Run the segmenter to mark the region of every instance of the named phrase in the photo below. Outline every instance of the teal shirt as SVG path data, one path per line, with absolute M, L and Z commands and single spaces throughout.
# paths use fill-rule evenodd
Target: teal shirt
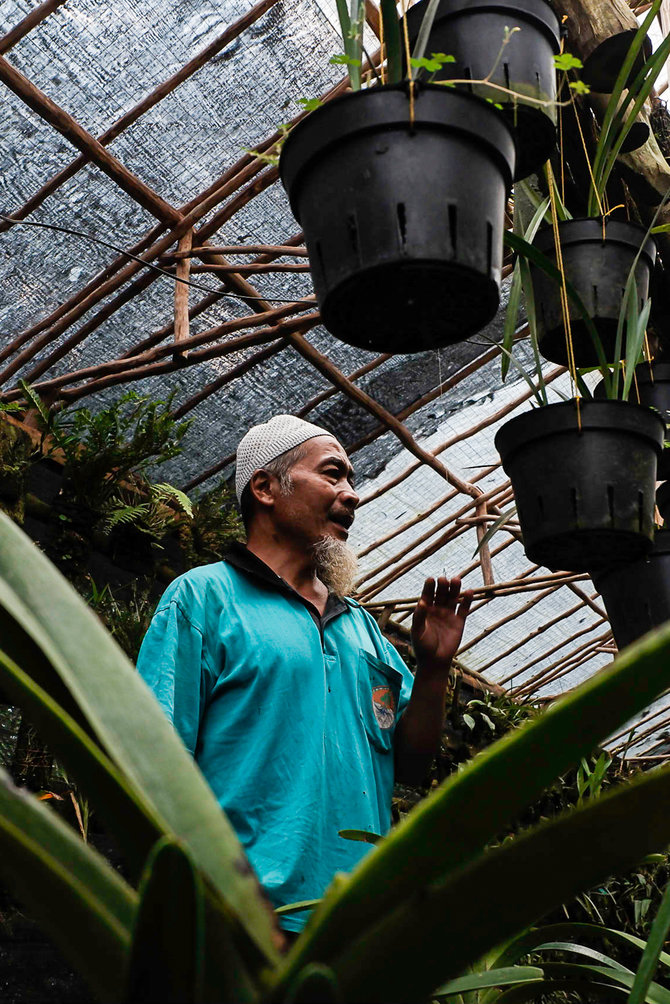
M 162 597 L 139 654 L 138 667 L 199 766 L 236 831 L 261 882 L 275 906 L 320 897 L 336 872 L 352 870 L 371 845 L 342 839 L 337 832 L 345 828 L 387 833 L 394 776 L 393 735 L 397 721 L 409 699 L 413 677 L 391 644 L 385 640 L 372 617 L 355 602 L 330 600 L 323 617 L 259 560 L 241 547 L 228 561 L 197 568 L 176 579 Z M 305 914 L 290 914 L 282 920 L 286 930 L 299 930 L 305 923 Z

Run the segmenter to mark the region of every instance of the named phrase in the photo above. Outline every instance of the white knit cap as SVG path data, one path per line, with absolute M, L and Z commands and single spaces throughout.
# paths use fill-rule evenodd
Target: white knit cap
M 236 458 L 236 492 L 239 503 L 243 492 L 255 472 L 291 449 L 315 437 L 332 434 L 325 429 L 288 414 L 279 414 L 265 423 L 254 426 L 245 435 L 239 443 Z

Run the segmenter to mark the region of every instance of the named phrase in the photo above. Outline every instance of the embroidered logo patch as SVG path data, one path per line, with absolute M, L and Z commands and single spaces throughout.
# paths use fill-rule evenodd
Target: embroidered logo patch
M 395 701 L 391 688 L 387 685 L 374 687 L 372 691 L 372 704 L 375 717 L 378 724 L 382 729 L 388 729 L 394 724 L 396 708 Z

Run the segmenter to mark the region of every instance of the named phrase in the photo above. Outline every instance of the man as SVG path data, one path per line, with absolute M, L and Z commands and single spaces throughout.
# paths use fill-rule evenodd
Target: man
M 351 465 L 341 444 L 324 429 L 289 415 L 280 415 L 248 431 L 238 447 L 236 485 L 247 532 L 247 546 L 236 545 L 224 561 L 190 571 L 171 584 L 159 604 L 139 655 L 138 666 L 194 757 L 239 836 L 258 875 L 275 906 L 320 897 L 336 871 L 350 871 L 370 847 L 338 836 L 346 828 L 385 834 L 390 824 L 390 805 L 394 776 L 420 782 L 439 743 L 450 663 L 459 645 L 471 598 L 467 592 L 458 605 L 459 579 L 428 579 L 414 615 L 412 634 L 418 667 L 415 679 L 367 612 L 350 598 L 356 561 L 346 541 L 358 502 Z M 306 911 L 286 915 L 281 921 L 288 932 L 302 929 Z

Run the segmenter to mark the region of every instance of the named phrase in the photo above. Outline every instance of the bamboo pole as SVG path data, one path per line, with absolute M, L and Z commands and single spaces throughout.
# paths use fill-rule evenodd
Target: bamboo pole
M 518 686 L 510 689 L 509 694 L 517 697 L 525 695 L 530 696 L 539 686 L 543 686 L 557 678 L 565 664 L 579 657 L 587 648 L 599 645 L 607 638 L 611 636 L 611 631 L 609 630 L 580 646 L 572 652 L 564 656 L 545 667 L 531 678 L 523 682 Z M 587 629 L 567 638 L 561 644 L 560 648 L 573 641 L 576 637 L 589 632 L 600 624 L 595 623 Z M 552 653 L 555 649 L 541 656 L 545 658 Z M 534 660 L 529 666 L 537 664 L 538 660 Z
M 116 376 L 127 374 L 129 379 L 136 369 L 171 355 L 173 351 L 173 344 L 159 345 L 140 354 L 128 357 L 120 357 L 43 381 L 34 385 L 40 393 L 60 391 L 62 397 L 76 395 L 81 397 L 99 390 L 101 379 L 112 374 Z M 295 313 L 301 313 L 313 304 L 290 304 L 277 308 L 268 310 L 260 314 L 254 314 L 228 321 L 182 340 L 182 349 L 191 349 L 214 341 L 228 334 L 232 334 L 249 327 L 254 327 L 275 321 L 279 321 Z M 14 389 L 2 395 L 2 399 L 9 402 L 22 399 L 21 389 Z M 63 386 L 92 377 L 91 381 L 73 391 L 62 391 Z M 321 316 L 316 312 L 307 315 L 311 325 L 319 322 Z
M 470 428 L 453 436 L 432 450 L 431 454 L 435 457 L 459 442 L 489 427 L 513 411 L 532 396 L 532 391 L 527 390 L 497 411 Z M 361 500 L 359 505 L 363 506 L 380 497 L 388 491 L 402 483 L 419 468 L 420 464 L 414 463 L 409 465 L 401 472 L 384 485 L 375 490 Z M 550 383 L 565 372 L 565 367 L 555 367 L 545 378 L 545 383 Z
M 352 400 L 377 417 L 411 453 L 442 476 L 446 480 L 460 491 L 474 498 L 479 497 L 482 493 L 476 486 L 464 481 L 447 468 L 430 453 L 419 446 L 405 426 L 391 413 L 345 377 L 333 363 L 300 335 L 293 334 L 289 336 L 294 348 L 318 370 L 337 386 Z
M 230 26 L 210 44 L 172 76 L 162 83 L 120 118 L 98 138 L 98 142 L 104 146 L 110 143 L 132 124 L 190 77 L 269 10 L 278 0 L 261 0 Z M 26 203 L 10 214 L 21 221 L 37 208 L 53 193 L 89 162 L 89 156 L 83 154 L 54 176 Z M 22 24 L 27 22 L 44 8 L 50 7 L 54 9 L 65 0 L 48 0 L 29 15 Z M 0 233 L 9 228 L 11 224 L 0 222 Z M 0 54 L 7 50 L 0 40 Z
M 161 257 L 161 263 L 169 263 L 183 259 L 212 254 L 235 255 L 248 254 L 269 255 L 273 257 L 284 256 L 307 257 L 307 249 L 303 247 L 298 247 L 286 245 L 253 244 L 255 245 L 235 245 L 213 246 L 207 245 L 195 246 L 187 250 L 179 249 L 175 252 L 167 253 Z
M 174 294 L 174 340 L 175 352 L 183 362 L 188 358 L 188 350 L 184 350 L 179 344 L 190 338 L 189 313 L 189 287 L 184 282 L 188 282 L 191 269 L 191 259 L 187 257 L 178 262 L 176 269 L 176 278 Z M 193 230 L 191 229 L 179 239 L 178 247 L 179 251 L 188 251 L 192 245 Z
M 470 499 L 459 509 L 442 520 L 409 543 L 402 549 L 365 573 L 357 580 L 357 588 L 376 576 L 390 566 L 395 564 L 408 554 L 447 526 L 454 524 L 460 517 L 478 506 L 480 500 L 474 500 Z M 492 501 L 500 496 L 504 498 L 509 488 L 509 481 L 490 489 L 483 497 L 484 503 Z
M 177 223 L 181 221 L 181 214 L 130 171 L 97 140 L 2 56 L 0 56 L 0 80 L 42 118 L 50 124 L 78 149 L 82 151 L 128 195 L 161 222 Z
M 35 8 L 12 29 L 0 38 L 0 56 L 8 51 L 34 28 L 65 3 L 65 0 L 46 0 Z

